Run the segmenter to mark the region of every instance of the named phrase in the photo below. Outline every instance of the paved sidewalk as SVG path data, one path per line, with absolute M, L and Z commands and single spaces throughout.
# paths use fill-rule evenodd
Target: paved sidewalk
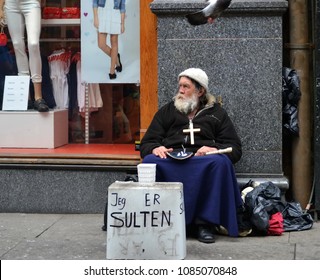
M 103 214 L 32 214 L 10 213 L 0 213 L 0 259 L 5 260 L 100 260 L 106 259 L 106 232 L 102 231 Z M 320 260 L 320 222 L 315 222 L 312 229 L 299 232 L 285 232 L 282 236 L 250 237 L 233 238 L 225 236 L 217 236 L 215 244 L 203 244 L 194 239 L 187 238 L 187 260 L 311 260 Z

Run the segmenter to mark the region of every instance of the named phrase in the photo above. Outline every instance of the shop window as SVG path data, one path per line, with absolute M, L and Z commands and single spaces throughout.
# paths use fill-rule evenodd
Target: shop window
M 89 143 L 122 144 L 134 143 L 139 140 L 140 122 L 139 123 L 140 107 L 140 98 L 139 86 L 132 84 L 121 84 L 117 85 L 109 84 L 102 84 L 98 85 L 103 105 L 101 108 L 93 109 L 89 112 Z M 70 111 L 69 128 L 69 143 L 85 143 L 85 121 L 86 119 L 84 111 L 79 111 L 79 107 L 77 106 Z
M 108 80 L 104 81 L 94 80 L 79 81 L 77 74 L 77 64 L 81 59 L 81 53 L 83 49 L 83 44 L 89 44 L 93 42 L 83 38 L 83 27 L 80 19 L 92 12 L 91 1 L 84 2 L 89 5 L 76 16 L 54 18 L 54 14 L 44 16 L 44 12 L 51 7 L 54 12 L 55 8 L 74 7 L 79 9 L 82 4 L 80 0 L 41 0 L 42 24 L 40 44 L 43 67 L 43 89 L 44 97 L 51 109 L 59 108 L 68 110 L 68 130 L 69 144 L 133 144 L 140 139 L 140 63 L 140 57 L 135 58 L 138 63 L 132 63 L 132 58 L 128 58 L 129 52 L 123 53 L 123 60 L 131 63 L 131 77 L 125 80 L 125 69 L 119 76 L 119 81 Z M 3 96 L 4 79 L 6 75 L 17 75 L 17 70 L 14 53 L 7 28 L 5 31 L 9 38 L 7 46 L 1 46 L 0 100 Z M 59 101 L 55 96 L 52 75 L 51 60 L 68 60 L 68 66 L 62 74 L 67 84 L 65 84 L 67 94 L 66 101 Z M 134 37 L 139 43 L 139 24 L 134 26 L 128 23 L 125 32 L 131 33 L 129 41 Z M 120 50 L 134 49 L 133 43 L 119 46 Z M 4 53 L 11 55 L 9 65 L 7 60 L 2 59 Z M 99 64 L 100 60 L 93 54 L 90 59 Z M 104 75 L 108 78 L 108 66 Z M 140 54 L 140 50 L 135 49 L 135 54 Z M 29 93 L 33 95 L 32 86 Z M 119 42 L 123 38 L 119 37 Z M 44 94 L 52 95 L 48 97 Z M 17 148 L 17 153 L 21 152 Z M 134 36 L 133 32 L 137 32 Z

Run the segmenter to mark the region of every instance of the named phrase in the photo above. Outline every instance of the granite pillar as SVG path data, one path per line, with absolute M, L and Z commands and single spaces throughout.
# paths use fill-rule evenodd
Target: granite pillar
M 205 1 L 161 0 L 154 0 L 150 5 L 151 11 L 157 15 L 158 27 L 158 84 L 159 106 L 163 105 L 172 98 L 177 88 L 177 77 L 180 72 L 190 67 L 198 67 L 206 71 L 209 77 L 209 87 L 211 92 L 222 97 L 223 105 L 229 113 L 243 142 L 243 157 L 235 166 L 239 182 L 246 183 L 249 179 L 272 181 L 284 190 L 288 189 L 289 185 L 288 180 L 283 173 L 282 158 L 282 102 L 283 30 L 283 15 L 288 7 L 288 2 L 284 0 L 249 0 L 245 1 L 233 0 L 229 8 L 212 24 L 197 26 L 192 26 L 187 22 L 185 14 L 200 10 L 206 6 Z

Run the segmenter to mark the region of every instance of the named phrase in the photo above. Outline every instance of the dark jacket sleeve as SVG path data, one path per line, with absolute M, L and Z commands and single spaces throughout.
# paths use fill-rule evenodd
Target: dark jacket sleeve
M 195 124 L 200 127 L 203 132 L 202 136 L 198 135 L 195 136 L 197 144 L 191 146 L 186 143 L 186 148 L 194 152 L 202 146 L 210 146 L 222 149 L 232 147 L 232 153 L 228 153 L 227 155 L 234 164 L 240 159 L 242 154 L 241 143 L 233 124 L 226 111 L 221 106 L 216 106 L 211 110 L 202 112 L 199 116 L 194 119 Z M 183 133 L 175 133 L 177 126 L 182 130 L 183 125 L 188 125 L 188 119 L 177 114 L 173 105 L 169 104 L 162 107 L 155 115 L 143 138 L 142 138 L 140 146 L 140 154 L 143 159 L 147 154 L 151 154 L 153 149 L 160 146 L 165 146 L 168 148 L 172 148 L 176 147 L 177 143 L 183 143 L 184 136 Z M 215 122 L 211 123 L 206 116 L 213 114 Z
M 141 141 L 140 148 L 140 155 L 143 159 L 146 155 L 151 154 L 153 149 L 157 147 L 162 146 L 163 140 L 166 134 L 164 121 L 161 117 L 165 108 L 162 108 L 155 114 L 144 136 Z
M 233 163 L 235 163 L 240 160 L 240 159 L 242 155 L 242 145 L 241 141 L 231 120 L 226 111 L 222 108 L 220 108 L 223 112 L 219 129 L 217 132 L 215 146 L 219 149 L 224 149 L 230 147 L 232 147 L 232 152 L 227 154 Z

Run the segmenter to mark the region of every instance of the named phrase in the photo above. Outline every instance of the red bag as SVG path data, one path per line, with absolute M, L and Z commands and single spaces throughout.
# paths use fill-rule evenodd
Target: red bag
M 61 8 L 59 7 L 44 7 L 42 15 L 43 19 L 57 19 L 61 18 Z
M 80 18 L 80 8 L 76 7 L 65 7 L 63 8 L 62 9 L 61 14 L 61 18 L 67 19 L 71 19 Z
M 8 41 L 7 35 L 4 33 L 4 28 L 2 25 L 0 33 L 0 46 L 6 46 Z
M 273 214 L 270 218 L 269 222 L 268 235 L 282 235 L 283 231 L 284 233 L 283 217 L 281 212 L 276 212 L 278 213 Z

